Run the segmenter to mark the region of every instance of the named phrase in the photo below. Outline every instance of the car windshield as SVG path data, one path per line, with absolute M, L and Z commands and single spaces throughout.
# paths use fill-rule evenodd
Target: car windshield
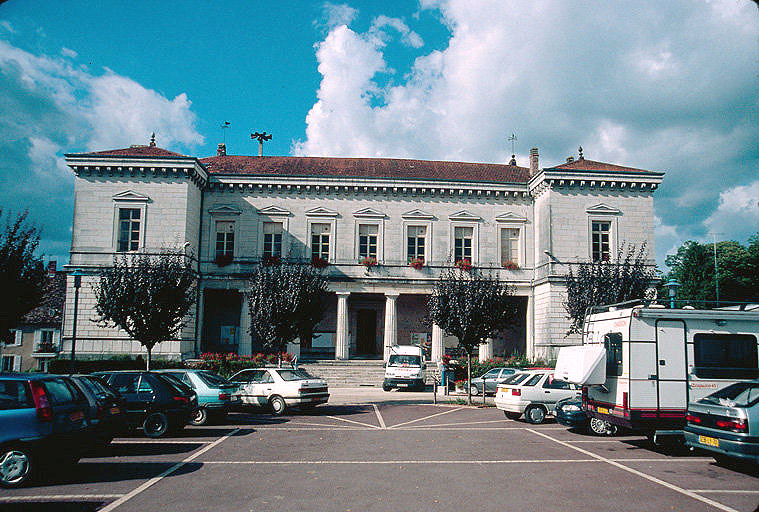
M 196 374 L 207 386 L 212 387 L 220 387 L 229 385 L 230 381 L 216 374 L 206 371 L 201 371 L 196 373 Z
M 388 366 L 402 366 L 404 365 L 421 367 L 421 360 L 420 356 L 416 355 L 400 355 L 394 354 L 389 356 Z
M 500 371 L 500 369 L 494 369 L 489 371 L 483 375 L 483 378 L 495 378 L 499 375 Z
M 516 373 L 503 381 L 502 384 L 509 384 L 513 385 L 521 383 L 521 382 L 527 378 L 530 374 L 524 373 Z
M 743 382 L 739 382 L 731 385 L 707 396 L 701 400 L 703 402 L 717 404 L 728 407 L 733 407 L 735 406 L 744 407 L 753 405 L 759 401 L 759 383 Z
M 304 370 L 288 370 L 279 370 L 278 372 L 282 379 L 286 381 L 290 381 L 306 379 L 311 379 L 315 378 Z

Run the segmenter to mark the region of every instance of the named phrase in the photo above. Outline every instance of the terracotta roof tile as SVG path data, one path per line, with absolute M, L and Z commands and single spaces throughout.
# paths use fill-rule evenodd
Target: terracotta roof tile
M 60 325 L 62 321 L 62 317 L 66 290 L 66 276 L 65 272 L 59 271 L 52 276 L 48 276 L 47 281 L 44 287 L 40 305 L 22 317 L 21 324 L 47 325 Z
M 206 167 L 210 174 L 236 174 L 260 176 L 294 176 L 399 179 L 432 179 L 439 180 L 526 183 L 529 179 L 529 169 L 513 165 L 381 158 L 335 158 L 331 157 L 249 156 L 226 155 L 203 158 L 199 161 Z
M 184 155 L 154 146 L 146 146 L 132 146 L 128 148 L 117 149 L 95 152 L 74 154 L 76 156 L 103 156 L 126 157 L 187 157 Z
M 647 173 L 651 171 L 594 161 L 585 159 L 580 159 L 570 162 L 546 169 L 547 170 L 575 170 L 598 171 L 614 171 Z

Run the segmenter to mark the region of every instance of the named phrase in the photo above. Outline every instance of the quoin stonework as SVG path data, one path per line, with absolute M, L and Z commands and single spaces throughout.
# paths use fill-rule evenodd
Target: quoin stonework
M 434 361 L 457 345 L 436 326 L 425 324 L 427 299 L 441 270 L 462 259 L 512 285 L 520 316 L 513 328 L 480 345 L 480 358 L 522 353 L 532 357 L 551 357 L 559 346 L 578 343 L 576 337 L 567 337 L 564 278 L 569 264 L 613 257 L 621 243 L 647 244 L 652 263 L 654 259 L 654 194 L 665 173 L 601 163 L 580 157 L 552 167 L 540 168 L 537 149 L 531 149 L 529 167 L 518 166 L 514 157 L 507 165 L 378 158 L 336 158 L 227 155 L 222 143 L 214 157 L 196 158 L 158 148 L 153 141 L 148 145 L 98 152 L 66 155 L 66 161 L 75 176 L 75 206 L 70 263 L 66 269 L 83 273 L 78 305 L 77 354 L 82 357 L 143 353 L 140 345 L 118 329 L 104 329 L 95 324 L 93 285 L 101 268 L 111 265 L 116 255 L 133 252 L 185 251 L 199 274 L 199 300 L 178 339 L 161 342 L 152 353 L 165 357 L 190 358 L 205 352 L 232 352 L 244 355 L 257 351 L 256 340 L 248 332 L 250 321 L 244 294 L 248 275 L 256 265 L 286 259 L 309 264 L 315 259 L 325 260 L 332 293 L 330 305 L 311 342 L 290 347 L 303 358 L 382 358 L 394 344 L 423 344 Z M 73 277 L 68 275 L 61 351 L 71 350 L 74 293 Z

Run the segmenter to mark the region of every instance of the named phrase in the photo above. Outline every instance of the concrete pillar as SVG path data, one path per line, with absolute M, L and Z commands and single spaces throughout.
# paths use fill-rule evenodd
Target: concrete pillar
M 443 330 L 436 324 L 432 324 L 432 336 L 431 357 L 432 361 L 437 362 L 442 361 L 442 356 L 444 352 L 443 341 Z
M 399 295 L 398 293 L 386 293 L 385 317 L 384 330 L 384 353 L 383 357 L 386 362 L 389 358 L 391 346 L 397 345 L 397 324 L 396 301 Z
M 487 338 L 484 343 L 480 344 L 479 349 L 479 362 L 483 362 L 493 357 L 493 348 L 494 342 L 493 338 Z
M 238 335 L 238 351 L 239 355 L 252 355 L 252 342 L 251 335 L 249 331 L 251 324 L 251 317 L 247 299 L 247 298 L 242 290 L 242 302 L 240 320 L 240 331 Z
M 340 292 L 337 295 L 337 313 L 336 342 L 335 359 L 349 359 L 348 320 L 348 310 L 347 303 L 350 293 Z
M 526 327 L 526 340 L 525 355 L 529 360 L 533 360 L 535 357 L 535 329 L 534 298 L 531 294 L 527 296 Z

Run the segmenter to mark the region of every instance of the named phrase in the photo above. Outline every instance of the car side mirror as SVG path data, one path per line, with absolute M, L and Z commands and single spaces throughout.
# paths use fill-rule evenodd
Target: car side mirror
M 383 362 L 382 367 L 385 368 L 386 368 L 387 364 L 388 363 Z

